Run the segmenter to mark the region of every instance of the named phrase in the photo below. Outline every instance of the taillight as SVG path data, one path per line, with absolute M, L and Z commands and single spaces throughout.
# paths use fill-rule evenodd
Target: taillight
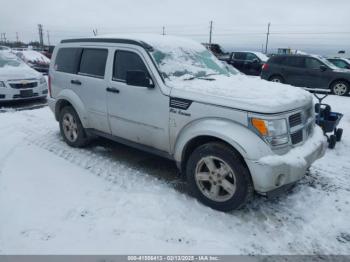
M 48 75 L 48 88 L 49 96 L 52 98 L 51 83 L 51 77 L 52 76 Z
M 262 66 L 262 70 L 266 71 L 269 70 L 269 65 L 266 63 L 265 62 Z

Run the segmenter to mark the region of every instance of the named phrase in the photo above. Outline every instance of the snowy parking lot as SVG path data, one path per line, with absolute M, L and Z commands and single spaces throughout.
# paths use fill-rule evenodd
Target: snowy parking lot
M 187 194 L 185 186 L 177 176 L 178 172 L 174 163 L 115 143 L 100 139 L 93 142 L 89 147 L 82 149 L 71 148 L 64 143 L 59 133 L 58 125 L 48 107 L 30 110 L 17 111 L 10 109 L 1 110 L 0 119 L 0 254 L 181 254 L 350 254 L 350 97 L 340 97 L 330 96 L 324 101 L 331 104 L 334 110 L 345 114 L 340 126 L 344 128 L 343 140 L 332 150 L 328 150 L 325 157 L 315 162 L 310 171 L 289 193 L 272 200 L 258 196 L 243 209 L 229 213 L 221 213 L 204 206 Z

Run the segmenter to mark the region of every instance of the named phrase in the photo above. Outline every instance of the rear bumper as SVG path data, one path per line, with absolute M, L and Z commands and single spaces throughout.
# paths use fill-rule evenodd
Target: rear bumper
M 290 150 L 286 155 L 275 155 L 264 157 L 259 160 L 245 160 L 251 173 L 255 190 L 259 193 L 266 194 L 271 191 L 276 190 L 286 185 L 289 185 L 294 183 L 301 179 L 306 173 L 308 168 L 318 159 L 324 156 L 327 146 L 326 140 L 321 130 L 317 129 L 312 137 L 302 145 Z

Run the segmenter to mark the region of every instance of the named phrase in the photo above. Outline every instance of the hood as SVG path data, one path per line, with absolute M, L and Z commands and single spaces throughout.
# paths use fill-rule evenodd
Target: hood
M 16 67 L 12 66 L 8 66 L 0 67 L 0 80 L 18 80 L 36 78 L 40 78 L 42 75 L 28 66 L 24 64 L 21 65 Z
M 333 69 L 333 72 L 347 74 L 349 77 L 350 75 L 350 69 L 336 68 L 338 69 Z
M 235 76 L 216 76 L 212 78 L 216 81 L 211 81 L 199 79 L 189 80 L 177 79 L 167 80 L 167 85 L 172 87 L 171 96 L 186 99 L 244 110 L 246 111 L 264 113 L 278 113 L 293 110 L 307 105 L 312 103 L 312 95 L 308 92 L 298 87 L 265 81 L 258 78 L 254 78 L 243 75 Z

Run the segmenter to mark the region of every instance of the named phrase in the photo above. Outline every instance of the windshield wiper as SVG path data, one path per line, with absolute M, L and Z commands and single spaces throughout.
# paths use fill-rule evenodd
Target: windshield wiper
M 211 74 L 209 74 L 201 76 L 194 76 L 184 80 L 187 80 L 185 81 L 191 80 L 198 79 L 210 81 L 214 81 L 217 79 L 212 78 L 208 78 L 209 76 L 218 75 L 220 74 L 214 73 Z

